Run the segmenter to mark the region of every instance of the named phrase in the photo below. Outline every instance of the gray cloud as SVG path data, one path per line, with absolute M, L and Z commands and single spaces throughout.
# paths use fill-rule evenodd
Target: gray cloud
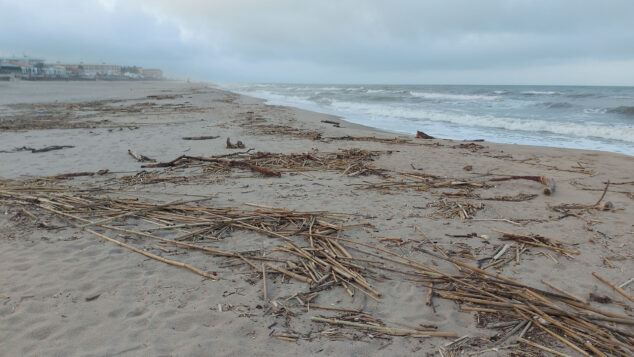
M 336 1 L 248 0 L 207 1 L 203 0 L 61 1 L 52 6 L 47 1 L 0 1 L 0 52 L 24 52 L 59 59 L 134 63 L 144 66 L 161 66 L 173 75 L 224 81 L 348 82 L 433 83 L 497 83 L 634 84 L 634 23 L 630 18 L 634 10 L 633 1 L 570 1 L 487 0 L 411 1 L 345 0 Z

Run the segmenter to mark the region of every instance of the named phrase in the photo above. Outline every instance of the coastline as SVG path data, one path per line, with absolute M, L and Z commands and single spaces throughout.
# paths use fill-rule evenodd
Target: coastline
M 571 256 L 532 246 L 518 260 L 491 272 L 544 289 L 542 279 L 585 299 L 590 291 L 618 302 L 627 301 L 590 275 L 595 271 L 616 284 L 629 279 L 627 267 L 634 251 L 631 213 L 634 208 L 634 167 L 631 156 L 606 152 L 439 139 L 421 140 L 351 123 L 340 118 L 295 108 L 266 105 L 263 100 L 212 88 L 206 83 L 160 82 L 112 82 L 52 83 L 38 93 L 29 87 L 1 103 L 6 112 L 0 137 L 0 150 L 9 151 L 23 147 L 74 146 L 43 153 L 21 150 L 0 153 L 0 185 L 14 185 L 16 180 L 35 180 L 40 185 L 107 188 L 109 195 L 121 194 L 156 202 L 207 197 L 213 206 L 244 208 L 246 203 L 304 211 L 339 212 L 345 214 L 342 225 L 369 222 L 372 226 L 351 228 L 341 235 L 456 274 L 453 264 L 426 255 L 414 248 L 441 249 L 456 259 L 475 265 L 481 259 L 493 256 L 507 243 L 495 230 L 547 237 L 580 254 Z M 4 273 L 0 320 L 6 328 L 0 329 L 0 349 L 9 354 L 93 354 L 244 355 L 258 351 L 265 355 L 328 354 L 400 355 L 435 350 L 454 339 L 374 336 L 366 331 L 325 326 L 311 322 L 310 317 L 327 312 L 294 305 L 283 311 L 276 305 L 306 287 L 279 274 L 269 277 L 269 301 L 263 301 L 261 278 L 246 265 L 190 250 L 179 250 L 125 237 L 128 242 L 167 258 L 180 260 L 216 273 L 222 280 L 206 280 L 186 270 L 153 261 L 74 228 L 68 221 L 4 197 L 0 222 L 0 268 Z M 437 330 L 486 339 L 501 331 L 481 326 L 479 313 L 461 311 L 454 302 L 434 295 L 431 307 L 423 302 L 428 285 L 384 272 L 369 280 L 382 295 L 379 303 L 356 290 L 351 298 L 341 286 L 323 291 L 314 304 L 327 307 L 363 311 L 385 321 L 412 326 L 435 325 Z M 360 149 L 372 154 L 360 168 L 280 169 L 281 177 L 267 177 L 242 169 L 206 169 L 201 165 L 163 170 L 144 168 L 127 153 L 131 150 L 164 163 L 183 155 L 209 157 L 247 151 L 253 147 L 253 152 L 322 155 Z M 219 239 L 198 237 L 196 242 L 213 248 L 234 251 L 266 250 L 281 242 L 255 233 L 238 231 Z M 557 181 L 556 193 L 544 196 L 541 184 L 524 179 L 492 183 L 488 179 L 514 175 L 542 176 Z M 613 210 L 568 209 L 568 214 L 552 208 L 573 203 L 588 205 L 596 203 L 608 181 L 612 182 L 601 202 L 611 201 Z M 424 186 L 425 181 L 476 182 L 488 187 Z M 591 305 L 632 319 L 632 313 L 617 303 Z M 110 173 L 63 180 L 50 178 L 63 173 L 95 172 L 106 169 Z M 244 141 L 244 149 L 227 149 L 225 139 Z M 560 342 L 544 339 L 542 343 L 570 353 Z M 491 197 L 518 197 L 522 194 L 535 197 L 518 201 Z M 208 140 L 182 140 L 205 135 L 220 137 Z M 411 181 L 421 184 L 412 188 L 394 188 Z M 20 208 L 26 208 L 38 218 L 26 217 Z M 463 216 L 453 203 L 468 207 Z M 289 334 L 291 342 L 270 335 Z M 340 122 L 339 128 L 322 120 Z M 27 105 L 6 106 L 8 101 Z M 632 284 L 624 290 L 632 293 Z
M 634 130 L 628 122 L 631 108 L 625 100 L 631 96 L 632 87 L 590 87 L 516 86 L 364 85 L 254 84 L 223 84 L 222 88 L 266 99 L 270 104 L 294 106 L 304 109 L 340 116 L 355 123 L 365 124 L 402 135 L 414 135 L 422 128 L 432 136 L 457 140 L 483 139 L 490 142 L 526 145 L 599 150 L 634 155 L 634 147 L 631 141 L 634 136 Z

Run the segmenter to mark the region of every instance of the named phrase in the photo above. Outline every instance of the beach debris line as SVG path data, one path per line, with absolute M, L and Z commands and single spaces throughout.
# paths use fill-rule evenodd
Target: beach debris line
M 269 176 L 281 176 L 281 172 L 298 172 L 316 170 L 333 170 L 352 177 L 374 175 L 387 177 L 387 170 L 379 169 L 369 164 L 378 156 L 392 152 L 372 151 L 357 149 L 341 149 L 337 152 L 327 153 L 316 153 L 287 154 L 260 152 L 251 153 L 250 151 L 226 155 L 208 157 L 183 155 L 171 161 L 144 165 L 141 167 L 148 168 L 175 167 L 186 167 L 196 164 L 205 164 L 207 168 L 214 167 L 222 168 L 233 167 L 240 167 Z
M 281 177 L 281 172 L 262 167 L 256 165 L 244 160 L 234 160 L 226 158 L 220 158 L 195 156 L 182 155 L 172 161 L 166 162 L 143 165 L 142 168 L 154 168 L 169 167 L 182 166 L 194 162 L 216 163 L 225 164 L 232 167 L 239 167 L 248 169 L 252 171 L 260 173 L 266 176 L 272 176 Z
M 55 179 L 60 180 L 72 178 L 76 177 L 87 176 L 104 175 L 110 172 L 108 169 L 103 169 L 96 172 L 85 172 L 67 173 L 59 174 L 55 176 L 52 177 Z
M 389 138 L 367 137 L 357 137 L 346 135 L 348 136 L 318 138 L 326 142 L 331 141 L 358 141 L 377 142 L 387 144 L 393 144 L 416 145 L 421 145 L 420 143 L 416 143 L 409 139 L 401 138 L 395 137 L 397 138 Z
M 160 95 L 149 95 L 145 98 L 158 100 L 171 99 L 178 99 L 183 97 L 183 95 L 179 94 L 164 94 Z
M 493 186 L 485 182 L 481 182 L 469 181 L 464 179 L 441 177 L 431 174 L 412 172 L 399 172 L 400 176 L 398 180 L 385 180 L 382 182 L 369 184 L 359 187 L 363 189 L 369 189 L 388 190 L 392 189 L 405 190 L 411 189 L 421 191 L 426 191 L 435 188 L 452 188 L 464 190 L 459 196 L 463 196 L 471 194 L 471 190 L 478 188 L 489 188 Z

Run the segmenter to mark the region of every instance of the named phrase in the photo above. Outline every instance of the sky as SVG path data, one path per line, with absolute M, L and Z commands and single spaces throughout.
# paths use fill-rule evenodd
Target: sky
M 167 76 L 224 82 L 348 83 L 405 84 L 547 84 L 570 85 L 634 85 L 634 0 L 446 0 L 442 1 L 372 0 L 84 0 L 31 1 L 27 0 L 0 0 L 0 56 L 25 55 L 44 58 L 51 62 L 113 63 L 163 69 Z

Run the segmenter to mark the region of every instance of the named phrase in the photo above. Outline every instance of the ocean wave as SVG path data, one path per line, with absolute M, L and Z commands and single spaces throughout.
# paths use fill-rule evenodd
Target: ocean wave
M 607 109 L 603 108 L 586 108 L 582 111 L 586 114 L 605 114 L 607 111 Z
M 331 99 L 317 94 L 306 98 L 300 97 L 296 97 L 301 100 L 306 100 L 314 102 L 320 104 L 326 105 L 330 105 L 332 102 L 332 100 Z
M 561 92 L 551 91 L 523 91 L 522 94 L 527 95 L 559 95 L 563 94 Z
M 578 93 L 574 94 L 568 94 L 567 97 L 574 98 L 584 98 L 596 96 L 596 94 L 588 93 Z
M 529 132 L 544 132 L 562 135 L 569 135 L 587 138 L 596 138 L 634 142 L 634 127 L 591 125 L 584 123 L 576 123 L 529 119 L 523 119 L 493 116 L 489 115 L 476 115 L 447 112 L 430 111 L 425 109 L 409 107 L 402 107 L 333 101 L 332 105 L 336 110 L 353 113 L 360 113 L 371 116 L 375 122 L 380 119 L 375 117 L 404 119 L 410 121 L 423 121 L 445 122 L 461 126 L 479 127 Z M 398 131 L 398 127 L 392 129 Z
M 634 106 L 618 106 L 620 107 L 612 108 L 607 110 L 608 113 L 612 113 L 625 115 L 634 116 Z
M 543 102 L 545 103 L 541 103 L 541 105 L 550 109 L 560 109 L 573 107 L 571 106 L 573 105 L 567 102 Z
M 344 89 L 345 88 L 339 87 L 320 87 L 315 89 L 318 89 L 316 90 L 329 91 L 340 91 Z
M 471 95 L 455 94 L 432 92 L 422 92 L 410 91 L 411 96 L 423 98 L 428 99 L 437 99 L 460 100 L 495 100 L 500 98 L 498 96 L 484 95 Z

